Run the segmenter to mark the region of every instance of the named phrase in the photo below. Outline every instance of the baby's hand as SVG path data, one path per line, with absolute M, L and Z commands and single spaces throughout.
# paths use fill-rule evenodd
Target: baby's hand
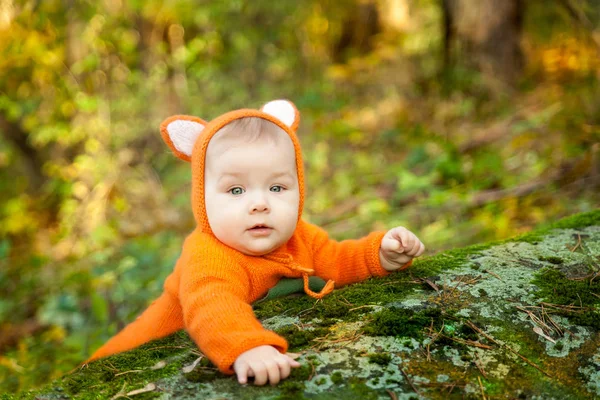
M 387 232 L 383 238 L 381 243 L 379 255 L 381 266 L 388 271 L 392 271 L 396 270 L 404 265 L 414 258 L 419 256 L 424 253 L 425 248 L 421 241 L 410 231 L 403 227 L 396 227 Z
M 239 384 L 243 384 L 247 383 L 247 378 L 254 376 L 254 385 L 263 385 L 268 382 L 272 385 L 276 384 L 281 380 L 287 378 L 290 374 L 291 368 L 300 367 L 299 363 L 287 355 L 281 353 L 273 347 L 268 345 L 263 345 L 251 349 L 241 354 L 234 362 L 233 368 L 238 377 Z

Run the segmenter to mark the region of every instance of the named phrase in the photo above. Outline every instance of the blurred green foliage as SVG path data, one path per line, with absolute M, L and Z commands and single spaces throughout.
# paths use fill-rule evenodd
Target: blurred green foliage
M 303 115 L 300 131 L 307 168 L 306 218 L 325 227 L 336 238 L 358 237 L 372 230 L 404 225 L 416 232 L 432 252 L 452 247 L 508 237 L 568 214 L 597 208 L 600 203 L 600 50 L 591 33 L 574 23 L 558 3 L 551 6 L 540 0 L 528 2 L 523 40 L 528 66 L 517 88 L 498 89 L 486 76 L 461 64 L 442 70 L 441 12 L 438 0 L 411 1 L 409 22 L 402 28 L 385 27 L 374 38 L 374 47 L 366 53 L 350 49 L 345 63 L 333 63 L 332 51 L 356 8 L 356 1 L 310 1 L 303 3 L 231 0 L 222 2 L 110 0 L 102 2 L 28 1 L 0 2 L 0 320 L 0 391 L 12 392 L 35 387 L 76 367 L 87 355 L 141 311 L 161 290 L 162 281 L 173 268 L 186 234 L 194 227 L 189 205 L 190 166 L 175 159 L 160 140 L 158 124 L 172 114 L 187 113 L 210 119 L 234 108 L 255 107 L 275 98 L 293 99 Z M 600 8 L 589 3 L 585 11 L 592 22 L 600 22 Z

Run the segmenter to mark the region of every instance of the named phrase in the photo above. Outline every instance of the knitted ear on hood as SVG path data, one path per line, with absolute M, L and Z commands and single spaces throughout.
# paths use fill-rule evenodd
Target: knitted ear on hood
M 295 149 L 300 197 L 298 220 L 300 220 L 304 201 L 304 181 L 303 164 L 300 145 L 296 135 L 300 119 L 299 112 L 292 102 L 285 100 L 275 100 L 265 104 L 260 110 L 248 109 L 235 110 L 224 114 L 208 122 L 194 116 L 176 115 L 168 118 L 162 122 L 160 128 L 163 139 L 168 146 L 177 157 L 192 164 L 192 206 L 196 221 L 204 232 L 211 232 L 206 215 L 204 196 L 204 167 L 207 147 L 212 137 L 224 126 L 237 119 L 249 117 L 255 117 L 262 118 L 271 122 L 278 126 L 289 135 Z
M 184 115 L 175 115 L 164 120 L 160 126 L 161 135 L 164 141 L 177 157 L 190 163 L 191 159 L 192 150 L 197 139 L 208 123 L 197 117 Z

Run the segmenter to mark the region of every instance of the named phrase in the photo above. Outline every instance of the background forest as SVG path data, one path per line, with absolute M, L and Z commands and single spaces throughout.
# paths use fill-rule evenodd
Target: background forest
M 190 166 L 174 157 L 159 138 L 159 123 L 172 114 L 193 114 L 208 120 L 234 108 L 257 107 L 272 99 L 290 98 L 301 110 L 300 132 L 307 170 L 306 218 L 325 227 L 335 239 L 358 237 L 372 230 L 404 224 L 419 235 L 432 254 L 445 249 L 512 236 L 566 215 L 594 209 L 600 205 L 600 2 L 593 0 L 309 0 L 301 2 L 253 0 L 205 1 L 125 0 L 0 0 L 0 393 L 31 389 L 69 371 L 140 311 L 159 293 L 164 279 L 174 266 L 184 239 L 195 225 L 190 209 Z

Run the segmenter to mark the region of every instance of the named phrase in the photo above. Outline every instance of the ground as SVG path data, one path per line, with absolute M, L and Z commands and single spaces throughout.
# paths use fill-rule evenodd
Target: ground
M 600 210 L 561 220 L 551 226 L 511 240 L 454 250 L 421 259 L 409 270 L 339 289 L 321 301 L 302 296 L 290 296 L 262 302 L 255 306 L 255 312 L 265 326 L 284 335 L 303 366 L 295 370 L 291 378 L 274 387 L 240 386 L 233 377 L 220 374 L 202 355 L 184 332 L 147 344 L 139 349 L 96 362 L 75 371 L 41 390 L 20 395 L 15 398 L 60 399 L 132 398 L 275 399 L 341 399 L 480 398 L 581 399 L 600 397 Z

